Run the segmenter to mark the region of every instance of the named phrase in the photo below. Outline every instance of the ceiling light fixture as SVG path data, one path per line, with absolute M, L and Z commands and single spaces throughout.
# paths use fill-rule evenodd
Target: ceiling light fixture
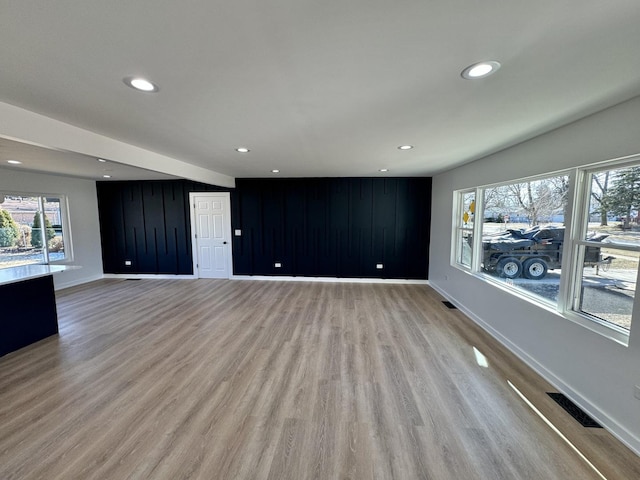
M 274 169 L 270 171 L 273 173 L 278 173 L 281 171 L 277 169 Z
M 378 172 L 384 172 L 382 173 L 387 172 L 390 170 L 386 168 L 382 168 L 378 170 L 380 171 Z
M 413 148 L 415 148 L 411 145 L 399 145 L 401 146 L 396 147 L 401 150 L 409 150 Z
M 251 150 L 245 147 L 239 147 L 235 149 L 237 150 L 236 151 L 240 153 L 249 153 L 250 151 Z
M 123 82 L 127 85 L 139 91 L 150 93 L 154 93 L 158 91 L 159 87 L 155 84 L 145 78 L 141 77 L 130 76 L 123 79 Z
M 7 163 L 14 165 L 18 165 L 23 163 L 22 162 L 17 160 L 7 160 Z
M 103 178 L 112 178 L 112 176 L 110 175 L 105 174 L 104 176 L 103 174 Z
M 101 158 L 97 158 L 97 161 L 101 163 L 105 163 L 108 161 L 106 160 Z
M 499 62 L 495 61 L 486 61 L 478 63 L 469 66 L 462 71 L 461 76 L 466 79 L 477 79 L 486 77 L 496 72 L 501 66 Z

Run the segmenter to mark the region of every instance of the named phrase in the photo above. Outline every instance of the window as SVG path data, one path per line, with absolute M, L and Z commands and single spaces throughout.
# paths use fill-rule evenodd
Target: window
M 66 203 L 64 197 L 58 196 L 23 195 L 18 194 L 0 193 L 0 268 L 29 264 L 47 264 L 66 260 L 70 258 L 66 229 Z
M 482 250 L 481 267 L 484 272 L 516 288 L 537 296 L 546 302 L 557 303 L 563 254 L 565 228 L 564 224 L 567 205 L 568 175 L 558 176 L 507 184 L 484 189 L 484 207 L 482 227 Z
M 577 243 L 578 266 L 573 306 L 573 310 L 599 322 L 603 322 L 609 326 L 628 332 L 630 328 L 640 254 L 640 165 L 595 171 L 585 173 L 586 198 L 583 219 Z
M 456 262 L 460 265 L 467 268 L 471 268 L 472 254 L 472 247 L 473 229 L 475 213 L 475 191 L 470 191 L 466 192 L 462 192 L 459 197 L 459 204 L 457 209 L 456 222 L 456 234 L 457 238 L 456 245 Z
M 513 293 L 556 308 L 561 315 L 626 345 L 632 322 L 636 287 L 640 265 L 640 156 L 633 161 L 613 162 L 590 168 L 578 168 L 567 174 L 528 179 L 456 192 L 454 265 L 501 285 Z

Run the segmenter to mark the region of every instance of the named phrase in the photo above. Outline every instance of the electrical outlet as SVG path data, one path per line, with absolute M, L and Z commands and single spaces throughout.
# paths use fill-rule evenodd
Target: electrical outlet
M 283 265 L 279 262 L 276 262 L 274 265 L 275 268 L 281 268 L 282 266 Z
M 634 388 L 634 396 L 635 398 L 640 400 L 640 386 L 636 385 Z
M 380 264 L 376 264 L 376 269 L 383 269 L 383 264 L 379 263 Z
M 125 266 L 130 266 L 132 265 L 132 261 L 130 260 L 125 260 Z
M 234 234 L 236 236 L 241 236 L 242 234 L 241 229 L 235 229 Z

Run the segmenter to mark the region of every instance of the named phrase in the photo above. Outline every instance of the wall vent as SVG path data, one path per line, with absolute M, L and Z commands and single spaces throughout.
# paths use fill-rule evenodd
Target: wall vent
M 563 394 L 562 393 L 546 392 L 550 397 L 584 427 L 591 428 L 602 428 L 602 426 L 594 420 L 579 407 Z

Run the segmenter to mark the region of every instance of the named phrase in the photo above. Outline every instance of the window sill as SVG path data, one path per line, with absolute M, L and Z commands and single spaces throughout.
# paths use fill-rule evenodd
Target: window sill
M 543 298 L 509 285 L 505 282 L 485 273 L 475 273 L 457 264 L 452 264 L 453 267 L 460 271 L 470 275 L 499 289 L 508 294 L 513 295 L 557 316 L 559 320 L 565 320 L 574 323 L 623 346 L 628 348 L 629 342 L 629 332 L 621 328 L 617 328 L 604 322 L 589 318 L 571 310 L 563 311 L 559 310 L 556 304 L 549 301 Z
M 568 311 L 560 314 L 563 318 L 579 325 L 589 330 L 615 342 L 627 348 L 629 344 L 629 332 L 623 329 L 618 329 L 603 322 L 589 318 L 573 311 Z

